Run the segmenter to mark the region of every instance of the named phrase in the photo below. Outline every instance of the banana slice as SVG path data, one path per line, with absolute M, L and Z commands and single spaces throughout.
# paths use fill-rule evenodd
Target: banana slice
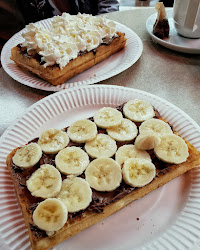
M 130 158 L 125 161 L 122 171 L 123 176 L 123 180 L 129 185 L 133 187 L 141 187 L 146 185 L 152 181 L 156 174 L 156 170 L 155 165 L 151 162 L 147 160 L 143 159 L 136 159 Z
M 160 135 L 169 134 L 173 134 L 173 132 L 171 128 L 168 123 L 165 122 L 159 119 L 153 118 L 143 122 L 140 126 L 139 129 L 139 133 L 141 134 L 146 133 L 150 134 L 154 133 L 160 136 Z
M 66 207 L 63 202 L 55 198 L 48 198 L 40 203 L 34 211 L 33 214 L 33 221 L 37 227 L 48 232 L 57 231 L 63 227 L 67 221 L 68 216 L 68 212 Z
M 24 146 L 17 150 L 15 154 L 12 159 L 14 164 L 19 167 L 24 168 L 28 168 L 33 166 L 38 163 L 42 155 L 42 151 L 40 147 L 37 143 L 31 143 Z
M 86 152 L 80 148 L 79 147 L 71 146 L 73 147 L 68 147 L 63 149 L 56 155 L 55 159 L 55 163 L 58 170 L 62 173 L 68 175 L 75 174 L 73 175 L 78 175 L 82 174 L 84 170 L 85 170 L 89 163 L 89 158 Z
M 119 187 L 121 182 L 122 178 L 121 168 L 117 162 L 110 158 L 99 158 L 94 160 L 89 164 L 89 165 L 85 172 L 86 181 L 88 182 L 91 187 L 98 191 L 112 191 Z
M 102 128 L 107 128 L 119 125 L 121 123 L 122 117 L 122 113 L 115 109 L 110 107 L 104 107 L 97 111 L 94 115 L 94 121 L 97 125 L 98 126 Z
M 115 155 L 115 159 L 120 166 L 123 166 L 124 163 L 127 159 L 132 158 L 140 158 L 145 159 L 151 162 L 151 158 L 149 154 L 146 151 L 138 149 L 132 144 L 128 144 L 130 145 L 125 145 L 120 147 L 117 151 Z
M 116 141 L 112 139 L 109 135 L 103 134 L 98 134 L 95 139 L 86 143 L 85 145 L 85 149 L 89 156 L 93 158 L 106 157 L 112 157 L 115 153 L 117 149 Z
M 26 182 L 28 190 L 30 191 L 32 196 L 44 198 L 48 198 L 55 197 L 60 191 L 62 183 L 62 180 L 60 172 L 53 166 L 49 164 L 43 164 L 36 170 Z
M 137 122 L 142 122 L 155 116 L 155 113 L 152 105 L 149 103 L 143 100 L 137 99 L 133 99 L 135 100 L 131 100 L 126 103 L 123 108 L 123 112 L 125 116 L 126 117 L 131 120 Z
M 68 210 L 68 212 L 74 213 L 87 208 L 92 200 L 92 191 L 88 183 L 83 179 L 79 177 L 69 176 L 67 179 L 63 180 L 61 190 L 57 197 L 60 200 L 64 203 Z
M 49 154 L 55 154 L 67 146 L 69 142 L 69 138 L 66 132 L 62 131 L 63 130 L 53 129 L 52 128 L 43 132 L 40 136 L 38 142 L 43 152 Z
M 137 135 L 138 132 L 137 127 L 132 121 L 123 118 L 120 124 L 114 127 L 108 128 L 107 131 L 108 135 L 109 135 L 114 139 L 117 141 L 130 141 L 134 139 Z
M 97 127 L 95 123 L 89 120 L 85 119 L 86 120 L 80 120 L 75 122 L 69 127 L 67 132 L 70 139 L 75 142 L 80 143 L 84 143 L 88 141 L 92 140 L 96 137 L 97 133 Z
M 168 163 L 178 164 L 182 163 L 186 161 L 189 155 L 188 151 L 188 147 L 184 140 L 180 137 L 174 134 L 170 135 L 165 135 L 161 136 L 161 141 L 159 145 L 154 148 L 154 151 L 157 157 L 161 160 Z
M 160 141 L 160 137 L 155 133 L 150 134 L 146 133 L 143 133 L 138 135 L 135 141 L 135 144 L 136 148 L 143 150 L 150 150 L 152 149 L 158 145 L 159 145 Z

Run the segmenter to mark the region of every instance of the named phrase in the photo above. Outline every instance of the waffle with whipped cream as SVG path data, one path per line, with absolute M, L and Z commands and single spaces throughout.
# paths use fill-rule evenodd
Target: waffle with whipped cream
M 58 85 L 63 83 L 67 80 L 91 67 L 117 52 L 125 47 L 126 41 L 125 34 L 117 31 L 115 23 L 112 21 L 100 16 L 94 16 L 86 14 L 71 15 L 63 12 L 62 16 L 55 16 L 52 21 L 48 29 L 32 23 L 26 26 L 26 30 L 22 35 L 25 41 L 11 49 L 11 58 L 18 66 L 35 74 L 45 80 L 54 85 Z
M 98 222 L 121 209 L 133 201 L 140 198 L 200 164 L 200 155 L 197 149 L 174 132 L 169 124 L 162 120 L 158 112 L 154 110 L 153 106 L 144 100 L 134 99 L 116 108 L 106 107 L 99 109 L 91 119 L 78 120 L 63 130 L 49 129 L 43 132 L 38 138 L 34 139 L 26 145 L 12 151 L 7 158 L 7 166 L 12 178 L 23 213 L 26 226 L 28 230 L 32 248 L 36 250 L 48 249 L 67 239 L 88 227 Z

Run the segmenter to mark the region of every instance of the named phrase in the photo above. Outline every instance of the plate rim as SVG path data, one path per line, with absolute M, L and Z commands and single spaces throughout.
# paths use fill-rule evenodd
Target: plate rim
M 9 48 L 9 50 L 10 50 L 9 46 L 11 42 L 23 32 L 26 28 L 26 27 L 22 29 L 12 36 L 4 45 L 2 49 L 1 56 L 1 62 L 2 66 L 5 71 L 11 78 L 20 83 L 26 86 L 32 87 L 33 88 L 42 90 L 55 92 L 60 91 L 66 89 L 70 89 L 74 87 L 88 85 L 100 82 L 106 80 L 119 74 L 129 68 L 138 61 L 142 54 L 143 50 L 143 44 L 141 39 L 133 30 L 117 21 L 113 21 L 119 28 L 124 30 L 124 31 L 126 35 L 126 32 L 132 36 L 134 36 L 134 41 L 136 41 L 138 45 L 139 49 L 133 59 L 134 60 L 129 60 L 129 63 L 125 62 L 124 66 L 122 68 L 118 66 L 117 68 L 118 70 L 114 69 L 110 72 L 114 72 L 106 77 L 105 78 L 103 74 L 102 73 L 100 77 L 98 76 L 92 79 L 82 80 L 84 81 L 71 82 L 69 78 L 70 82 L 64 83 L 60 85 L 55 86 L 48 83 L 42 79 L 38 78 L 39 77 L 32 75 L 35 77 L 44 84 L 47 84 L 47 86 L 42 86 L 42 87 L 39 85 L 33 86 L 34 84 L 26 81 L 22 79 L 19 82 L 19 79 L 14 72 L 10 71 L 11 70 L 7 68 L 7 64 L 4 59 Z M 54 18 L 53 17 L 42 20 L 39 21 L 35 23 L 38 24 L 45 22 L 50 21 Z M 71 84 L 75 85 L 71 87 L 70 86 Z M 105 62 L 108 58 L 103 61 Z M 128 46 L 127 43 L 125 47 Z M 109 18 L 106 19 L 110 20 Z M 11 63 L 13 63 L 12 60 Z
M 54 93 L 38 101 L 32 105 L 17 118 L 12 123 L 6 130 L 3 134 L 0 139 L 1 146 L 3 142 L 8 134 L 20 119 L 21 119 L 26 115 L 33 109 L 41 104 L 46 102 L 52 98 L 56 99 L 57 97 L 56 96 L 62 95 L 67 92 L 71 96 L 73 92 L 77 92 L 78 90 L 85 89 L 97 89 L 95 88 L 104 89 L 116 89 L 120 90 L 121 89 L 133 92 L 135 91 L 137 94 L 141 94 L 147 97 L 155 98 L 157 100 L 171 107 L 186 118 L 188 122 L 190 122 L 195 129 L 199 134 L 200 136 L 200 128 L 198 124 L 188 115 L 178 107 L 159 96 L 152 94 L 142 90 L 127 87 L 112 85 L 104 85 L 99 84 L 95 85 L 89 85 L 81 87 L 75 87 L 69 90 L 65 90 L 60 92 Z M 168 236 L 164 235 L 169 231 L 172 230 L 172 227 L 176 226 L 176 223 L 182 215 L 180 214 L 184 212 L 185 211 L 180 211 L 180 212 L 176 221 L 167 228 L 166 229 L 162 234 L 156 237 L 154 242 L 150 241 L 146 243 L 142 246 L 142 249 L 146 249 L 150 250 L 152 246 L 154 246 L 155 242 L 162 244 L 162 237 L 169 238 L 169 234 Z M 198 203 L 200 200 L 200 193 L 197 198 L 198 198 Z M 198 232 L 200 232 L 200 222 L 199 220 L 199 225 Z M 197 174 L 200 174 L 200 170 L 198 167 L 197 169 L 199 173 Z M 198 239 L 196 236 L 196 241 L 193 241 L 193 245 Z M 191 192 L 192 188 L 191 186 L 189 194 Z M 185 205 L 186 208 L 186 206 L 188 202 L 188 200 Z M 200 184 L 199 186 L 199 191 L 200 189 Z M 200 202 L 199 204 L 199 209 L 200 207 Z M 199 214 L 200 216 L 200 212 L 199 210 Z M 191 171 L 194 172 L 194 170 Z M 186 240 L 188 240 L 187 237 Z
M 152 33 L 152 30 L 150 30 L 149 25 L 150 20 L 155 19 L 156 19 L 157 15 L 157 12 L 149 16 L 146 21 L 146 29 L 149 34 L 154 42 L 155 42 L 165 47 L 174 51 L 181 52 L 181 53 L 194 54 L 194 55 L 197 54 L 197 55 L 200 54 L 200 49 L 196 48 L 190 48 L 179 45 L 172 43 L 170 43 L 164 40 L 159 38 Z M 173 8 L 171 8 L 166 10 L 168 17 L 170 14 L 170 18 L 169 16 L 168 19 L 173 19 L 172 15 L 173 11 Z M 188 38 L 182 37 L 186 39 Z M 200 41 L 200 37 L 198 40 Z M 170 25 L 170 22 L 169 23 Z
M 62 93 L 67 92 L 69 92 L 77 90 L 84 88 L 102 88 L 108 88 L 127 89 L 133 90 L 135 91 L 143 94 L 147 94 L 152 97 L 156 97 L 159 101 L 164 102 L 168 105 L 172 107 L 180 113 L 180 114 L 185 116 L 199 132 L 200 134 L 200 126 L 195 122 L 193 118 L 192 118 L 186 113 L 175 105 L 173 103 L 169 102 L 163 98 L 143 90 L 133 88 L 129 87 L 120 86 L 116 85 L 110 85 L 100 84 L 101 83 L 93 85 L 77 86 L 73 87 L 69 89 L 66 89 L 61 91 Z M 2 139 L 9 130 L 11 130 L 15 123 L 19 120 L 25 115 L 32 109 L 39 104 L 45 102 L 45 101 L 51 99 L 53 95 L 54 96 L 60 95 L 60 91 L 56 92 L 55 92 L 37 101 L 26 109 L 26 110 L 22 112 L 22 114 L 13 121 L 3 133 L 0 137 L 0 145 L 2 141 Z

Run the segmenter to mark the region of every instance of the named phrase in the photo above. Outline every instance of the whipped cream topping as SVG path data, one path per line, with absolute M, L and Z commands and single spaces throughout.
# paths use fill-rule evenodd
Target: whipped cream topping
M 61 69 L 67 65 L 70 60 L 74 59 L 78 56 L 79 52 L 88 52 L 98 47 L 102 43 L 104 38 L 110 39 L 117 36 L 115 23 L 112 21 L 100 16 L 94 16 L 86 14 L 71 15 L 67 13 L 63 13 L 62 16 L 56 16 L 53 18 L 50 30 L 48 30 L 38 25 L 32 23 L 26 26 L 26 32 L 22 34 L 23 38 L 25 39 L 22 46 L 27 48 L 27 51 L 36 50 L 39 55 L 41 55 L 41 60 L 45 62 L 42 66 L 46 67 L 51 65 L 58 64 Z

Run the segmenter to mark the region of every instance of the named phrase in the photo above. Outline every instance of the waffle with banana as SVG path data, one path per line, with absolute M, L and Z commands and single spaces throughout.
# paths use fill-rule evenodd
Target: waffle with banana
M 62 16 L 55 16 L 48 30 L 36 24 L 30 24 L 26 26 L 26 30 L 22 35 L 24 39 L 23 43 L 19 44 L 11 50 L 11 58 L 18 66 L 35 74 L 41 78 L 54 85 L 58 85 L 63 83 L 74 76 L 86 70 L 122 49 L 125 47 L 126 42 L 125 33 L 117 32 L 115 23 L 103 17 L 83 14 L 71 15 L 63 12 Z
M 178 135 L 160 116 L 150 103 L 139 99 L 134 99 L 116 108 L 104 107 L 97 111 L 92 118 L 79 120 L 62 130 L 56 129 L 45 130 L 39 137 L 32 140 L 28 144 L 13 150 L 7 158 L 7 166 L 10 172 L 24 216 L 25 222 L 30 238 L 32 249 L 48 249 L 67 239 L 88 227 L 116 212 L 133 201 L 140 198 L 200 164 L 200 155 L 197 149 Z

